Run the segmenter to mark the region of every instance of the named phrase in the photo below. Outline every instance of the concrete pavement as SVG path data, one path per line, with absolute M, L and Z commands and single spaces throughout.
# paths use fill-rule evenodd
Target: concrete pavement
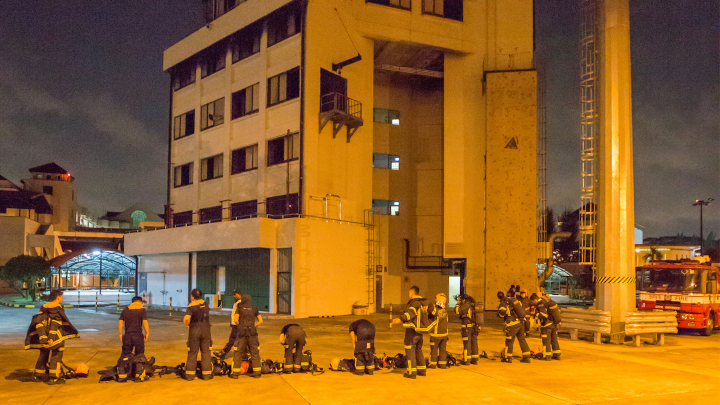
M 356 376 L 349 373 L 327 371 L 323 374 L 267 375 L 258 380 L 243 377 L 238 380 L 223 378 L 187 382 L 174 376 L 156 377 L 145 383 L 98 383 L 98 372 L 115 364 L 120 353 L 120 343 L 117 331 L 117 311 L 108 307 L 96 313 L 94 309 L 72 308 L 65 311 L 82 335 L 67 342 L 64 361 L 71 366 L 83 361 L 90 365 L 91 375 L 88 379 L 70 380 L 61 387 L 29 382 L 37 351 L 22 351 L 24 336 L 34 309 L 0 307 L 0 390 L 0 403 L 36 403 L 107 404 L 141 402 L 166 404 L 222 402 L 233 403 L 242 398 L 242 403 L 327 404 L 384 404 L 405 401 L 421 404 L 543 403 L 548 404 L 622 404 L 717 403 L 720 393 L 720 332 L 710 337 L 676 335 L 666 336 L 666 346 L 594 345 L 587 341 L 572 341 L 561 337 L 562 361 L 504 364 L 496 360 L 481 359 L 479 365 L 455 367 L 447 370 L 428 370 L 428 377 L 411 380 L 402 378 L 402 370 L 376 372 L 374 376 Z M 345 316 L 331 318 L 294 320 L 307 331 L 309 349 L 313 351 L 313 360 L 326 370 L 332 358 L 351 358 L 352 352 L 347 326 L 358 317 Z M 187 330 L 181 322 L 181 314 L 168 315 L 167 311 L 150 311 L 151 334 L 146 346 L 146 354 L 157 358 L 156 364 L 174 366 L 185 361 Z M 403 352 L 401 326 L 387 327 L 387 313 L 367 316 L 377 327 L 376 346 L 378 353 L 392 355 Z M 289 320 L 269 319 L 260 327 L 261 357 L 280 361 L 284 350 L 277 342 L 279 331 Z M 480 332 L 479 346 L 494 359 L 503 347 L 504 335 L 489 311 L 486 318 L 493 323 Z M 216 349 L 225 345 L 229 332 L 228 315 L 212 315 L 213 337 Z M 450 353 L 461 353 L 459 323 L 451 323 Z M 533 349 L 541 344 L 536 332 L 529 341 Z M 424 350 L 430 353 L 427 341 Z

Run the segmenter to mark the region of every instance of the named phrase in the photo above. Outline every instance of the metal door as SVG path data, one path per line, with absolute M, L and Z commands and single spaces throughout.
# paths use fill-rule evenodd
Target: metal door
M 283 248 L 278 250 L 277 294 L 277 314 L 292 314 L 292 248 Z

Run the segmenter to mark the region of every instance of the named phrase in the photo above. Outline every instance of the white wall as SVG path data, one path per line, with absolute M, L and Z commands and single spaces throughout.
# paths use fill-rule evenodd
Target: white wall
M 177 254 L 169 254 L 146 256 L 139 257 L 138 266 L 138 272 L 143 273 L 147 275 L 147 292 L 152 295 L 151 303 L 154 305 L 169 305 L 171 296 L 173 307 L 188 306 L 188 286 L 189 264 L 189 253 L 179 253 Z M 168 292 L 164 295 L 162 291 Z M 142 294 L 143 290 L 138 293 Z

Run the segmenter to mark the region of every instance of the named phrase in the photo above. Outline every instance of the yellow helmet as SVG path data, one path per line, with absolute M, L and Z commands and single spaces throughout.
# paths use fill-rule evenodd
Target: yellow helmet
M 340 360 L 337 358 L 333 358 L 331 362 L 330 369 L 332 370 L 336 370 L 338 369 Z
M 446 294 L 442 293 L 440 293 L 435 296 L 436 301 L 440 301 L 444 303 L 445 304 L 447 304 L 447 298 Z

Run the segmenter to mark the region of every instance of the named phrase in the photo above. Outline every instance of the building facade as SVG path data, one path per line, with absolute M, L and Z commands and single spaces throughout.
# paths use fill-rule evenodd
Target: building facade
M 164 52 L 164 69 L 171 75 L 171 111 L 169 136 L 167 229 L 126 235 L 125 253 L 139 256 L 139 272 L 147 277 L 146 290 L 182 306 L 191 287 L 218 295 L 223 305 L 229 305 L 234 288 L 250 293 L 259 309 L 298 317 L 349 314 L 353 305 L 368 305 L 371 311 L 404 302 L 408 287 L 418 285 L 423 295 L 464 291 L 493 306 L 495 293 L 513 283 L 536 288 L 536 163 L 537 141 L 536 74 L 533 63 L 533 8 L 531 0 L 256 0 L 238 1 L 208 0 L 205 25 Z

